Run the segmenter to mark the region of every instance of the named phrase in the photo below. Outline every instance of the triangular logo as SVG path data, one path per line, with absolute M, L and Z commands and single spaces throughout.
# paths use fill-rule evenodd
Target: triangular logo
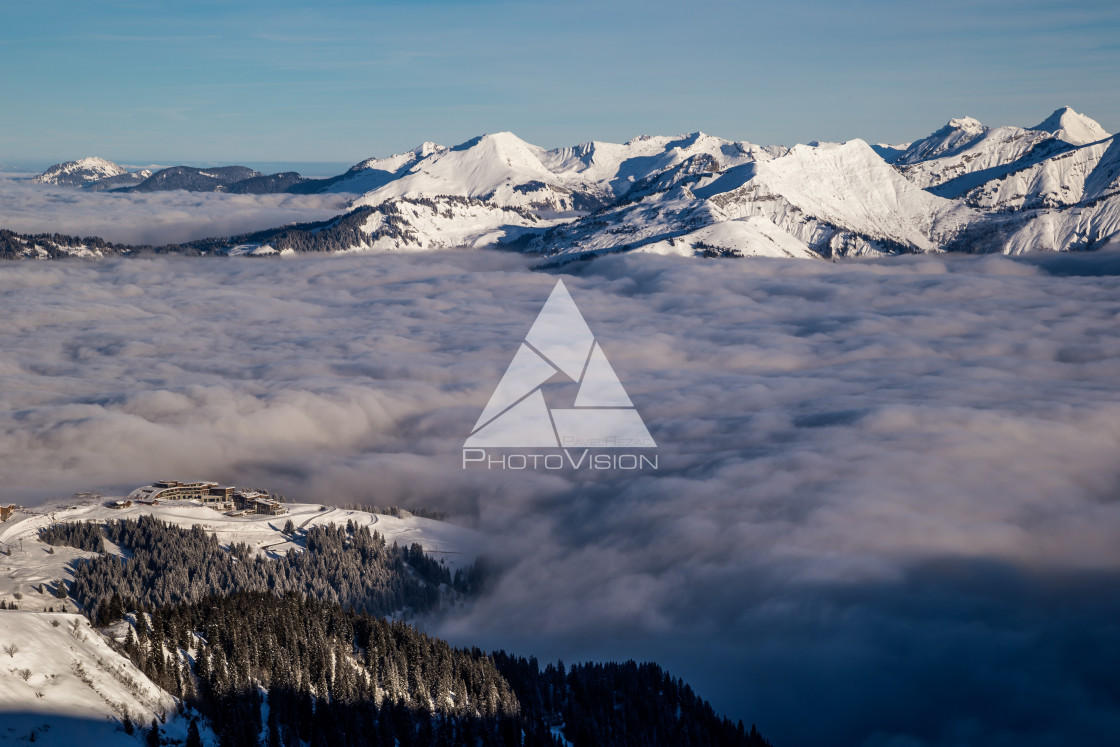
M 561 280 L 559 280 L 481 414 L 464 446 L 503 448 L 534 447 L 590 447 L 613 448 L 656 447 L 655 443 L 600 346 Z M 573 408 L 548 408 L 540 387 L 558 375 L 580 383 Z

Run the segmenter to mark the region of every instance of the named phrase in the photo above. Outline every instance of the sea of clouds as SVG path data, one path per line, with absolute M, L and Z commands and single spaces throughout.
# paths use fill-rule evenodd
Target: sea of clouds
M 30 181 L 30 174 L 0 172 L 0 227 L 20 233 L 59 233 L 78 236 L 96 236 L 112 242 L 136 245 L 162 245 L 212 237 L 229 236 L 296 222 L 325 220 L 343 212 L 351 196 L 271 194 L 260 195 L 193 192 L 179 190 L 163 192 L 95 192 L 76 188 L 37 184 Z
M 175 258 L 0 264 L 0 466 L 6 499 L 33 504 L 84 490 L 121 491 L 166 476 L 275 488 L 297 500 L 433 506 L 451 512 L 486 532 L 499 575 L 483 600 L 433 631 L 455 642 L 573 661 L 590 658 L 658 660 L 726 713 L 756 724 L 775 744 L 952 745 L 1100 744 L 1120 726 L 1120 253 L 1016 261 L 1000 257 L 909 257 L 876 262 L 708 261 L 633 255 L 582 263 L 564 280 L 660 447 L 658 472 L 504 472 L 461 469 L 461 444 L 557 279 L 516 256 L 487 252 L 249 260 Z M 575 395 L 571 386 L 549 386 L 554 406 Z

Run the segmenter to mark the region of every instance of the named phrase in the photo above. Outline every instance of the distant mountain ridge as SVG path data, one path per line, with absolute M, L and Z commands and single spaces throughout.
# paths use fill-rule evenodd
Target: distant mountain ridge
M 131 172 L 121 166 L 101 158 L 89 157 L 81 160 L 57 164 L 33 178 L 34 182 L 59 186 L 78 187 L 94 191 L 125 191 L 148 192 L 180 190 L 195 192 L 225 192 L 249 194 L 283 193 L 304 182 L 321 180 L 309 180 L 294 172 L 264 174 L 248 167 L 238 165 L 214 167 L 173 166 L 154 171 L 147 169 Z
M 954 118 L 932 134 L 903 146 L 869 145 L 862 140 L 784 147 L 728 140 L 700 132 L 676 136 L 640 136 L 621 144 L 598 142 L 547 150 L 505 132 L 482 135 L 451 148 L 427 142 L 405 153 L 363 161 L 329 179 L 305 179 L 294 173 L 263 175 L 243 167 L 163 169 L 131 188 L 138 191 L 176 188 L 207 191 L 353 194 L 348 214 L 321 225 L 283 227 L 250 235 L 183 245 L 195 252 L 268 254 L 288 251 L 418 251 L 455 247 L 501 247 L 537 254 L 550 265 L 622 250 L 702 256 L 766 256 L 812 258 L 949 251 L 1018 253 L 1035 249 L 1059 251 L 1093 249 L 1120 239 L 1120 146 L 1097 122 L 1064 106 L 1033 127 L 989 126 L 969 117 Z
M 259 172 L 243 166 L 232 166 L 208 168 L 199 168 L 183 166 L 175 166 L 157 171 L 142 182 L 133 187 L 132 190 L 142 192 L 177 190 L 201 192 L 218 191 L 244 180 L 261 176 Z

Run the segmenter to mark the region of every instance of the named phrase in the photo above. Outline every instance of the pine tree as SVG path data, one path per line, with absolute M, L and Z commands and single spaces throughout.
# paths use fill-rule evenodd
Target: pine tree
M 138 643 L 134 633 L 133 627 L 129 625 L 124 646 L 126 655 L 135 662 L 139 656 L 140 651 Z
M 153 718 L 150 728 L 146 736 L 146 745 L 149 747 L 160 747 L 161 739 L 160 741 L 159 727 L 158 722 Z

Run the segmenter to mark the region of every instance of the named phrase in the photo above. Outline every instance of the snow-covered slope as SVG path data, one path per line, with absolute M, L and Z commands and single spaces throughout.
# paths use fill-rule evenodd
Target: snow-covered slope
M 402 197 L 379 203 L 360 228 L 369 238 L 361 245 L 352 248 L 362 251 L 409 251 L 461 247 L 475 248 L 489 246 L 504 240 L 509 240 L 522 233 L 524 228 L 536 225 L 542 222 L 531 212 L 522 208 L 500 206 L 488 201 L 454 196 L 438 196 L 430 198 L 416 198 Z
M 456 196 L 483 200 L 502 207 L 544 209 L 561 212 L 579 209 L 579 200 L 542 161 L 546 152 L 541 147 L 530 145 L 508 131 L 479 137 L 455 147 L 436 151 L 412 164 L 403 175 L 364 195 L 355 202 L 355 206 L 369 205 L 374 206 L 401 197 L 417 198 L 443 196 Z
M 1075 147 L 1107 138 L 1108 134 L 1099 124 L 1067 107 L 1057 110 L 1037 126 L 1027 128 L 1008 126 L 990 128 L 969 117 L 950 120 L 948 124 L 928 137 L 914 143 L 893 162 L 907 178 L 919 186 L 945 197 L 955 198 L 986 182 L 1065 152 Z
M 719 221 L 680 235 L 642 245 L 636 252 L 692 256 L 721 257 L 770 257 L 808 259 L 820 256 L 805 244 L 779 228 L 765 218 L 755 216 L 747 218 Z
M 568 223 L 557 225 L 527 240 L 524 245 L 528 250 L 551 258 L 551 262 L 562 262 L 596 254 L 631 250 L 666 241 L 678 251 L 686 251 L 686 246 L 702 253 L 702 239 L 690 235 L 720 220 L 707 202 L 698 198 L 685 186 L 679 186 L 667 192 L 651 194 L 640 198 Z
M 0 743 L 45 745 L 63 747 L 82 745 L 136 747 L 140 742 L 137 736 L 127 735 L 122 724 L 125 718 L 145 727 L 154 719 L 167 718 L 160 726 L 166 740 L 186 740 L 187 722 L 176 713 L 176 699 L 158 687 L 126 658 L 115 651 L 101 633 L 91 628 L 85 617 L 71 614 L 0 610 Z
M 912 143 L 896 158 L 896 162 L 902 164 L 910 164 L 954 154 L 974 143 L 990 129 L 976 119 L 969 117 L 951 118 L 947 124 L 930 135 Z
M 1120 189 L 1120 145 L 1114 137 L 1060 153 L 997 177 L 967 192 L 964 198 L 974 206 L 992 209 L 1014 209 L 1065 206 L 1099 198 Z
M 152 175 L 153 171 L 149 169 L 144 169 L 139 171 L 122 174 L 101 179 L 85 185 L 85 189 L 92 191 L 105 191 L 109 190 L 133 187 L 142 183 Z
M 1031 211 L 1027 219 L 1018 221 L 1016 228 L 1001 240 L 997 250 L 1010 254 L 1019 254 L 1035 251 L 1076 251 L 1097 249 L 1120 242 L 1120 194 L 1115 193 L 1110 197 L 1072 206 Z
M 83 186 L 107 178 L 120 176 L 128 173 L 126 168 L 105 159 L 97 157 L 87 157 L 76 161 L 71 161 L 53 165 L 41 174 L 33 178 L 33 182 L 63 186 Z
M 939 152 L 936 147 L 931 150 L 937 155 L 928 155 L 913 146 L 898 161 L 899 170 L 912 182 L 923 189 L 935 188 L 936 193 L 949 197 L 955 197 L 969 187 L 992 176 L 984 172 L 1018 162 L 1042 147 L 1043 156 L 1066 149 L 1069 145 L 1045 132 L 1010 126 L 984 129 L 978 133 L 960 128 L 943 139 L 953 145 Z M 961 178 L 978 173 L 984 174 L 981 178 L 965 182 Z M 962 120 L 951 120 L 951 125 Z
M 826 244 L 835 253 L 852 253 L 893 247 L 908 251 L 935 251 L 941 243 L 949 241 L 976 216 L 968 208 L 923 191 L 893 170 L 862 139 L 844 143 L 794 147 L 787 156 L 753 166 L 754 176 L 735 191 L 713 196 L 711 200 L 733 218 L 760 214 L 819 251 Z
M 411 150 L 383 158 L 369 158 L 353 166 L 347 171 L 337 176 L 326 179 L 311 179 L 291 191 L 306 193 L 340 193 L 363 194 L 379 188 L 404 174 L 418 161 L 447 150 L 442 146 L 428 141 Z
M 588 184 L 616 198 L 626 195 L 634 186 L 672 169 L 689 160 L 698 160 L 712 165 L 718 171 L 756 161 L 768 160 L 786 152 L 786 148 L 779 146 L 763 147 L 743 141 L 730 141 L 699 132 L 687 135 L 671 137 L 640 136 L 622 144 L 591 142 L 568 148 L 555 149 L 544 154 L 543 164 L 567 182 Z
M 901 155 L 888 159 L 907 179 L 929 192 L 969 206 L 975 210 L 950 248 L 1015 253 L 1034 250 L 1079 250 L 1097 248 L 1115 239 L 1120 221 L 1118 198 L 1120 191 L 1120 146 L 1097 122 L 1064 106 L 1035 126 L 1027 128 L 1009 126 L 990 128 L 970 118 L 956 119 L 928 137 L 914 143 Z

